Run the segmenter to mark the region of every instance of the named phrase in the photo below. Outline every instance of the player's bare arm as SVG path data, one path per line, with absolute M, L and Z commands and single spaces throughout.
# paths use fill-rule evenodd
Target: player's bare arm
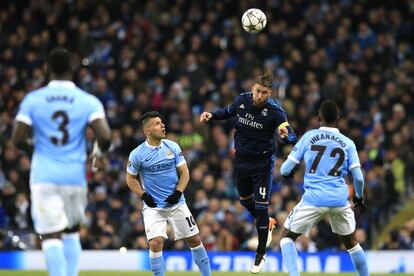
M 19 121 L 15 121 L 12 133 L 12 141 L 14 142 L 16 146 L 20 147 L 25 145 L 26 144 L 26 140 L 31 130 L 31 126 Z
M 97 137 L 98 145 L 99 145 L 99 149 L 104 152 L 108 150 L 110 146 L 111 142 L 111 131 L 108 123 L 106 119 L 102 118 L 99 118 L 91 122 L 91 127 Z
M 184 163 L 184 164 L 176 168 L 179 176 L 179 181 L 177 186 L 177 190 L 184 192 L 188 184 L 190 176 L 189 175 L 189 171 L 188 167 L 186 163 Z
M 189 171 L 186 163 L 184 163 L 184 164 L 178 167 L 177 166 L 177 171 L 179 178 L 178 183 L 176 188 L 171 195 L 169 195 L 165 201 L 169 203 L 170 204 L 177 204 L 182 195 L 183 192 L 187 186 L 189 181 Z
M 210 120 L 212 116 L 213 115 L 209 112 L 203 112 L 200 116 L 200 122 L 206 122 Z
M 133 192 L 141 198 L 144 193 L 144 191 L 141 186 L 141 185 L 137 179 L 136 175 L 133 175 L 127 172 L 126 175 L 126 182 L 131 191 Z

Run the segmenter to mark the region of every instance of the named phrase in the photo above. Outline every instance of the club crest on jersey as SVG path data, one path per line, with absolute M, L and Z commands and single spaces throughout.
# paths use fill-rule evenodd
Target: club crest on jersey
M 268 109 L 264 108 L 261 113 L 262 116 L 267 116 L 268 112 Z
M 170 157 L 174 154 L 169 150 L 166 151 L 168 152 L 166 152 L 168 157 Z

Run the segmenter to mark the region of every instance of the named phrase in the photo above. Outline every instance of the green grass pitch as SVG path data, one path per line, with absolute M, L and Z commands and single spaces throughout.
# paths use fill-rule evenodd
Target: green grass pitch
M 79 276 L 152 276 L 152 272 L 135 272 L 107 271 L 103 272 L 99 271 L 82 271 Z M 20 271 L 0 270 L 0 275 L 5 276 L 47 276 L 47 273 L 44 271 Z M 250 276 L 253 274 L 246 272 L 213 272 L 211 276 Z M 319 276 L 323 275 L 330 276 L 354 276 L 358 274 L 354 273 L 338 273 L 334 274 L 312 273 L 303 273 L 300 275 L 307 276 Z M 167 272 L 165 276 L 198 276 L 201 275 L 197 272 Z M 288 276 L 288 273 L 263 273 L 258 274 L 261 276 Z M 371 274 L 371 276 L 407 276 L 409 275 L 414 276 L 414 274 L 396 274 Z

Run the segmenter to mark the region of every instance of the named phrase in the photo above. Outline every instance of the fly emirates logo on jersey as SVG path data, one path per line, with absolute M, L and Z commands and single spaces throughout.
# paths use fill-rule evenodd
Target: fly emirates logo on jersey
M 238 122 L 244 125 L 245 125 L 258 129 L 263 129 L 263 124 L 254 121 L 255 117 L 251 114 L 250 113 L 246 113 L 244 117 L 242 117 L 238 114 L 237 113 L 238 121 Z

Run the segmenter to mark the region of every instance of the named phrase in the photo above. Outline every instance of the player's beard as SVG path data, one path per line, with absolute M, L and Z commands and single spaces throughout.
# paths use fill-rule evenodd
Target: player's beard
M 265 106 L 267 99 L 262 102 L 260 102 L 253 100 L 253 106 L 257 108 L 261 108 Z

